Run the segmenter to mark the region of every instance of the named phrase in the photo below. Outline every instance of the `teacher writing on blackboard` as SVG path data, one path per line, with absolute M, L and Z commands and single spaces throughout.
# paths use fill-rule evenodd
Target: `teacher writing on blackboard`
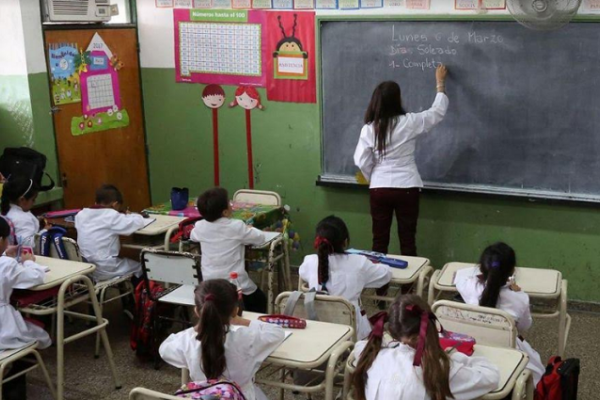
M 372 227 L 373 241 L 372 250 L 387 254 L 390 238 L 390 232 L 394 211 L 396 215 L 402 256 L 417 256 L 416 241 L 416 233 L 419 210 L 420 189 L 423 185 L 414 157 L 416 138 L 421 134 L 427 132 L 442 120 L 447 110 L 449 100 L 445 93 L 445 82 L 448 68 L 440 64 L 435 71 L 437 94 L 431 108 L 421 113 L 406 113 L 402 106 L 400 86 L 394 81 L 381 82 L 375 89 L 365 115 L 364 123 L 354 155 L 354 162 L 370 185 L 370 211 L 372 219 Z

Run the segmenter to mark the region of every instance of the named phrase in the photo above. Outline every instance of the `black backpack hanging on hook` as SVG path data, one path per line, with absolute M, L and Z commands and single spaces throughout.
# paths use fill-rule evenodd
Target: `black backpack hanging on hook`
M 47 159 L 45 155 L 37 151 L 27 147 L 21 147 L 19 148 L 5 148 L 0 159 L 0 173 L 8 180 L 12 179 L 16 177 L 20 177 L 33 180 L 34 184 L 39 188 L 39 191 L 48 191 L 55 187 L 55 183 L 51 177 L 44 171 Z M 47 185 L 42 185 L 42 180 L 45 174 L 51 182 Z

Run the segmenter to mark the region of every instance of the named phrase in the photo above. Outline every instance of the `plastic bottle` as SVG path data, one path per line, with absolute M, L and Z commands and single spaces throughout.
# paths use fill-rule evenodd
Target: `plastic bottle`
M 238 273 L 236 272 L 231 272 L 230 275 L 229 281 L 236 286 L 237 290 L 238 298 L 238 316 L 242 316 L 243 310 L 244 309 L 243 298 L 242 290 L 238 280 Z

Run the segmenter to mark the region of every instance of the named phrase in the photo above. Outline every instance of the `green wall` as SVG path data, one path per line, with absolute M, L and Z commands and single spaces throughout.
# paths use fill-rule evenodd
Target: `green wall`
M 475 261 L 484 246 L 494 241 L 503 240 L 512 245 L 517 253 L 519 265 L 560 269 L 569 281 L 569 299 L 600 301 L 600 292 L 595 289 L 600 277 L 598 262 L 600 258 L 600 215 L 594 206 L 582 206 L 569 203 L 551 204 L 529 201 L 525 199 L 427 192 L 422 198 L 418 238 L 419 254 L 431 259 L 433 266 L 440 267 L 449 261 Z M 256 189 L 276 190 L 292 209 L 292 220 L 302 239 L 303 251 L 295 256 L 295 263 L 300 262 L 302 254 L 311 252 L 314 226 L 322 217 L 334 213 L 345 219 L 351 231 L 353 246 L 369 249 L 371 241 L 367 190 L 316 187 L 315 182 L 320 172 L 320 138 L 317 105 L 267 102 L 265 92 L 261 91 L 265 111 L 252 111 L 252 126 L 255 158 L 258 168 Z M 167 200 L 171 186 L 188 186 L 193 194 L 212 186 L 212 134 L 211 111 L 203 105 L 201 98 L 202 85 L 176 84 L 174 69 L 146 69 L 142 71 L 152 197 L 154 202 Z M 247 185 L 244 111 L 238 107 L 231 109 L 224 107 L 219 110 L 222 185 L 232 192 Z M 399 248 L 395 234 L 390 251 L 398 253 Z M 233 98 L 233 87 L 226 87 L 227 99 Z
M 7 147 L 29 146 L 34 148 L 47 156 L 47 163 L 46 170 L 58 184 L 59 175 L 54 132 L 52 118 L 49 112 L 51 106 L 46 72 L 37 74 L 0 76 L 0 151 Z M 37 203 L 41 204 L 62 199 L 62 188 L 56 188 L 48 192 L 40 193 Z

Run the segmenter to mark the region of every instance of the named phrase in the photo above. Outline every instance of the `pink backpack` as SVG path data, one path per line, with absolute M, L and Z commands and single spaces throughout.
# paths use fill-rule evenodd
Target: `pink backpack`
M 234 382 L 226 380 L 213 379 L 211 380 L 196 382 L 190 382 L 177 391 L 175 395 L 178 397 L 202 400 L 223 400 L 227 399 L 232 400 L 246 400 L 239 386 Z

